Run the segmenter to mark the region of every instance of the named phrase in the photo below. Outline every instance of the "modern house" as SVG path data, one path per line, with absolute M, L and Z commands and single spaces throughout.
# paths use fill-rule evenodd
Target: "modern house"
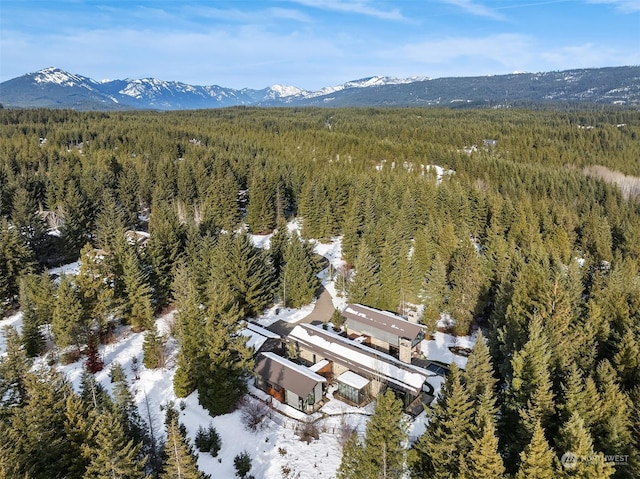
M 323 385 L 327 382 L 326 378 L 318 374 L 311 369 L 291 361 L 272 352 L 262 352 L 256 359 L 255 372 L 255 386 L 281 402 L 301 411 L 309 413 L 315 411 L 320 407 L 323 396 Z
M 409 364 L 387 354 L 335 333 L 310 324 L 298 324 L 288 336 L 286 340 L 294 345 L 299 359 L 311 365 L 310 369 L 321 365 L 325 373 L 330 372 L 328 379 L 337 383 L 337 397 L 351 403 L 359 405 L 375 397 L 387 387 L 391 388 L 403 399 L 405 407 L 410 407 L 414 404 L 421 407 L 424 399 L 423 392 L 430 388 L 426 384 L 427 377 L 434 375 L 420 367 Z
M 374 348 L 388 353 L 406 363 L 411 363 L 411 357 L 420 355 L 420 345 L 424 337 L 424 329 L 415 322 L 408 321 L 402 317 L 392 313 L 357 304 L 349 304 L 341 314 L 345 319 L 345 325 L 348 336 L 354 339 L 358 338 L 366 344 Z

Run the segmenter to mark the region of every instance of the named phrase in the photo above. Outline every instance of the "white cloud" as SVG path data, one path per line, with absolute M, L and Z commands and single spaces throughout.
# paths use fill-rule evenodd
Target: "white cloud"
M 473 0 L 442 0 L 446 3 L 460 8 L 466 12 L 470 14 L 485 17 L 491 18 L 497 20 L 504 20 L 504 16 L 496 11 L 476 2 Z
M 606 4 L 614 6 L 617 10 L 623 13 L 631 13 L 640 12 L 640 0 L 587 0 L 588 3 L 595 4 Z
M 370 2 L 363 0 L 291 0 L 295 3 L 309 7 L 345 13 L 354 13 L 386 20 L 403 21 L 409 20 L 397 9 L 387 10 L 380 9 L 372 6 Z

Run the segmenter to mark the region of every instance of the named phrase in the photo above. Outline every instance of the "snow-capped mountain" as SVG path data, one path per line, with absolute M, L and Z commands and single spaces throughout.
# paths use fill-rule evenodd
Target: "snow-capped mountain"
M 0 83 L 0 104 L 9 107 L 40 107 L 102 110 L 115 109 L 155 109 L 162 110 L 215 108 L 242 105 L 267 106 L 423 106 L 434 105 L 459 107 L 464 106 L 502 106 L 517 103 L 581 102 L 636 105 L 640 103 L 640 67 L 633 66 L 537 73 L 517 73 L 493 76 L 433 79 L 426 77 L 398 78 L 382 76 L 373 76 L 323 88 L 317 91 L 309 91 L 287 85 L 274 85 L 260 90 L 227 88 L 218 85 L 198 86 L 152 78 L 96 81 L 90 78 L 51 67 Z

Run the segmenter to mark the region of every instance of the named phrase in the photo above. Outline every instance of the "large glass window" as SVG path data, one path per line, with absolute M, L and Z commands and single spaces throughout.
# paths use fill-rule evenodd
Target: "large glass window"
M 360 404 L 362 399 L 362 391 L 351 386 L 338 381 L 338 391 L 341 396 L 346 399 L 353 402 L 353 403 Z

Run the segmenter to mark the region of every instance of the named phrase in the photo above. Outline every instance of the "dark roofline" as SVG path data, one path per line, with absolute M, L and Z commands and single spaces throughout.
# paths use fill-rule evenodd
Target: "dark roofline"
M 413 340 L 423 331 L 422 327 L 390 312 L 379 310 L 358 304 L 348 304 L 342 314 L 346 319 L 368 325 L 400 337 Z
M 302 369 L 308 369 L 273 353 L 260 353 L 256 362 L 254 370 L 256 374 L 260 376 L 270 383 L 277 385 L 296 394 L 300 397 L 306 397 L 315 387 L 320 382 L 326 382 L 325 378 L 311 371 L 303 372 Z

